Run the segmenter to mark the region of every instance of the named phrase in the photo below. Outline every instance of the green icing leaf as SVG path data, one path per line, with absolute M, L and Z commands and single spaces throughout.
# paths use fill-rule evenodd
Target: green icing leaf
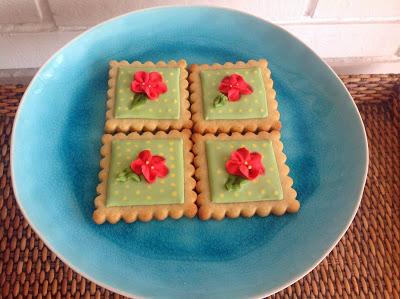
M 130 167 L 129 167 L 125 169 L 117 175 L 116 181 L 121 182 L 125 182 L 130 179 L 131 180 L 136 182 L 140 182 L 141 181 L 140 176 L 133 172 L 132 171 Z
M 228 101 L 228 97 L 225 95 L 221 93 L 220 93 L 214 98 L 213 105 L 216 109 L 217 108 L 224 106 Z
M 225 188 L 229 191 L 235 191 L 240 190 L 242 186 L 248 182 L 248 180 L 242 177 L 233 175 L 229 175 L 229 176 L 225 184 Z
M 145 104 L 148 98 L 147 97 L 144 93 L 135 93 L 135 95 L 134 95 L 131 103 L 130 104 L 130 109 L 132 109 L 138 106 Z
M 132 172 L 128 174 L 128 179 L 130 179 L 136 182 L 140 182 L 141 181 L 140 176 L 139 177 L 136 173 Z

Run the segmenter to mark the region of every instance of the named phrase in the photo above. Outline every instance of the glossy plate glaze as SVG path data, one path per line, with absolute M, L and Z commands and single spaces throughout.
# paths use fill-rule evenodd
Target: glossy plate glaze
M 133 296 L 174 298 L 187 297 L 227 298 L 263 296 L 277 291 L 305 275 L 330 251 L 347 229 L 357 210 L 365 181 L 367 165 L 367 148 L 365 132 L 358 112 L 350 96 L 338 78 L 312 51 L 288 33 L 276 26 L 246 14 L 224 9 L 204 7 L 171 7 L 145 10 L 122 16 L 101 24 L 79 36 L 54 55 L 40 70 L 26 91 L 16 117 L 12 141 L 12 175 L 16 197 L 25 216 L 38 234 L 57 255 L 74 269 L 95 282 L 121 293 Z M 202 222 L 198 219 L 96 226 L 92 220 L 93 200 L 98 182 L 100 138 L 103 132 L 109 60 L 165 60 L 185 58 L 190 63 L 210 63 L 265 58 L 269 60 L 279 103 L 283 128 L 282 137 L 301 207 L 299 214 L 274 217 Z

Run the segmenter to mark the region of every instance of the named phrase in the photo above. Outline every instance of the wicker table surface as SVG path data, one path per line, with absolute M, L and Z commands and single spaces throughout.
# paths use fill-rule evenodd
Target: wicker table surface
M 369 140 L 370 158 L 369 172 L 361 206 L 349 230 L 329 255 L 310 273 L 289 287 L 272 296 L 272 298 L 345 298 L 349 297 L 362 298 L 399 298 L 400 294 L 400 124 L 400 100 L 395 92 L 395 85 L 399 91 L 400 75 L 353 75 L 341 77 L 355 99 L 364 122 Z M 62 262 L 43 243 L 33 231 L 22 215 L 15 201 L 10 180 L 10 166 L 9 143 L 14 117 L 20 100 L 25 90 L 24 85 L 0 85 L 0 147 L 1 151 L 0 172 L 0 297 L 7 298 L 81 298 L 118 298 L 122 297 L 96 285 L 75 272 Z

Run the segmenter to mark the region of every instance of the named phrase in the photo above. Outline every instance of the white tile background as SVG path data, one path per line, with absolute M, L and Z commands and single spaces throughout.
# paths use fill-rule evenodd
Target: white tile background
M 27 73 L 32 73 L 34 69 L 40 67 L 52 53 L 75 36 L 91 26 L 115 16 L 134 10 L 161 5 L 208 5 L 228 7 L 244 11 L 279 24 L 297 36 L 312 48 L 340 73 L 359 73 L 400 72 L 400 0 L 247 0 L 96 0 L 0 0 L 0 79 L 22 75 L 27 68 Z

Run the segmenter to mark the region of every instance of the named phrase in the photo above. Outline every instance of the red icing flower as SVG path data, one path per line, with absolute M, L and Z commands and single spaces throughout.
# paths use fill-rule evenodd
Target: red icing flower
M 265 173 L 265 170 L 262 164 L 262 157 L 260 153 L 256 152 L 250 152 L 247 148 L 243 147 L 231 153 L 230 159 L 227 161 L 225 166 L 228 173 L 233 175 L 240 176 L 249 180 L 252 180 Z
M 151 150 L 142 150 L 139 154 L 136 160 L 131 163 L 131 170 L 138 175 L 143 175 L 147 182 L 152 183 L 156 180 L 157 177 L 163 178 L 170 172 L 165 164 L 165 158 L 161 156 L 156 155 L 152 155 Z
M 161 74 L 157 72 L 153 72 L 138 71 L 134 75 L 131 85 L 131 90 L 136 93 L 145 93 L 150 100 L 154 100 L 158 98 L 160 94 L 164 94 L 167 90 L 167 86 L 163 81 Z
M 245 95 L 250 94 L 253 92 L 252 87 L 245 81 L 241 75 L 237 74 L 232 74 L 232 75 L 224 77 L 221 82 L 219 86 L 219 91 L 224 94 L 228 97 L 229 101 L 237 101 L 240 99 L 241 95 Z

